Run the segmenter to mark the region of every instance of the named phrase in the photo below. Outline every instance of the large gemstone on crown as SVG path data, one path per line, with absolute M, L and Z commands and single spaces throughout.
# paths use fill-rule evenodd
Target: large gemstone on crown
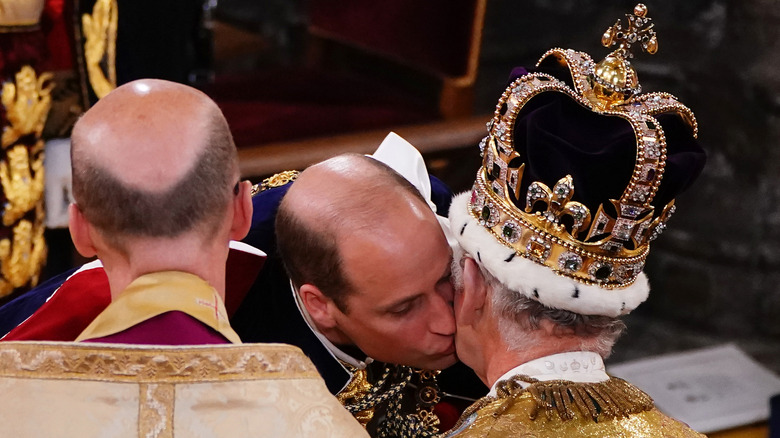
M 515 243 L 520 239 L 521 235 L 521 231 L 519 226 L 515 222 L 511 221 L 506 221 L 503 226 L 501 234 L 503 239 L 510 244 Z
M 567 272 L 575 272 L 579 270 L 582 266 L 582 257 L 575 253 L 569 252 L 565 252 L 558 258 L 558 262 L 561 269 Z
M 607 263 L 597 261 L 590 265 L 588 272 L 592 279 L 596 280 L 598 282 L 603 282 L 609 279 L 613 272 L 613 266 Z
M 619 282 L 624 283 L 631 281 L 638 275 L 642 268 L 642 263 L 632 264 L 622 265 L 618 266 L 615 270 L 615 277 Z
M 531 258 L 543 263 L 549 257 L 551 250 L 551 245 L 546 241 L 542 238 L 538 236 L 533 236 L 528 243 L 526 247 L 526 255 Z
M 499 213 L 495 206 L 491 202 L 486 202 L 481 211 L 480 216 L 480 223 L 484 226 L 491 227 L 497 224 L 499 220 Z

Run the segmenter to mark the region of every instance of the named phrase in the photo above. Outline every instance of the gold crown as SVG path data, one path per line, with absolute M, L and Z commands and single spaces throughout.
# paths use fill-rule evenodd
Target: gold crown
M 37 28 L 44 6 L 45 0 L 0 0 L 0 32 L 13 29 L 2 29 L 4 28 Z
M 640 4 L 627 17 L 627 26 L 618 22 L 607 30 L 602 40 L 606 47 L 619 46 L 602 61 L 596 64 L 586 53 L 555 48 L 544 54 L 536 67 L 550 57 L 570 70 L 573 88 L 553 76 L 543 73 L 528 73 L 509 85 L 498 102 L 494 116 L 488 124 L 489 135 L 480 143 L 483 159 L 472 193 L 469 209 L 473 216 L 502 243 L 515 250 L 516 254 L 546 266 L 558 274 L 607 289 L 621 288 L 632 284 L 643 268 L 651 241 L 663 231 L 666 222 L 675 209 L 673 199 L 655 216 L 652 202 L 663 177 L 667 155 L 666 142 L 663 129 L 654 116 L 663 113 L 676 113 L 690 126 L 694 137 L 699 133 L 693 112 L 668 93 L 652 93 L 641 95 L 637 76 L 629 61 L 631 48 L 637 46 L 652 54 L 658 46 L 652 20 L 646 16 L 647 8 Z M 550 92 L 563 93 L 586 108 L 599 114 L 622 118 L 630 124 L 636 136 L 636 157 L 632 175 L 620 197 L 601 204 L 593 217 L 585 205 L 571 200 L 576 190 L 570 174 L 562 178 L 551 188 L 540 181 L 531 182 L 525 193 L 520 193 L 525 161 L 515 150 L 513 142 L 514 127 L 518 112 L 536 95 Z M 520 204 L 525 198 L 525 209 L 516 207 L 511 196 Z

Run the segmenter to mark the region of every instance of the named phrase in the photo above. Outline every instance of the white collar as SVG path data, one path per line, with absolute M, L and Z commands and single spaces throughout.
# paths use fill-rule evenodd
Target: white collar
M 290 281 L 290 285 L 293 296 L 299 311 L 303 317 L 310 329 L 330 353 L 333 357 L 358 369 L 365 369 L 367 365 L 373 362 L 373 358 L 368 358 L 364 361 L 359 360 L 346 353 L 333 344 L 315 325 L 307 309 L 303 304 L 299 294 L 294 285 Z M 345 370 L 349 371 L 345 366 Z
M 598 353 L 586 351 L 577 351 L 556 354 L 532 360 L 513 368 L 500 377 L 493 385 L 488 395 L 495 396 L 497 383 L 516 375 L 525 375 L 541 381 L 558 380 L 564 380 L 581 383 L 594 383 L 608 380 L 610 376 L 606 374 L 603 360 Z M 524 387 L 530 386 L 524 382 L 517 382 Z

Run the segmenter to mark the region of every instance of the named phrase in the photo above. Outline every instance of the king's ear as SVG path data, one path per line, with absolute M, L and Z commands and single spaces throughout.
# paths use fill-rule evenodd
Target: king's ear
M 322 331 L 328 330 L 336 327 L 337 323 L 334 313 L 338 309 L 333 300 L 328 297 L 318 288 L 311 284 L 303 284 L 298 290 L 302 302 L 317 327 Z
M 92 236 L 92 226 L 88 221 L 75 203 L 71 203 L 68 208 L 69 218 L 69 230 L 74 246 L 80 255 L 89 258 L 97 255 L 95 245 Z
M 455 316 L 459 319 L 461 324 L 468 325 L 472 325 L 476 323 L 483 313 L 486 302 L 487 292 L 487 284 L 475 260 L 465 257 L 463 269 L 463 289 L 461 293 L 463 294 L 462 303 L 458 308 L 459 314 Z

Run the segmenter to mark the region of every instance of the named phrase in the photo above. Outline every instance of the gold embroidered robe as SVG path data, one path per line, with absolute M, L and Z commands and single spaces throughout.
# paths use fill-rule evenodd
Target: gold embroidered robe
M 296 347 L 280 344 L 255 344 L 175 347 L 43 342 L 0 342 L 0 422 L 3 426 L 2 437 L 118 437 L 135 438 L 146 437 L 169 438 L 177 437 L 285 437 L 338 438 L 367 437 L 365 430 L 332 396 L 310 360 Z
M 576 383 L 562 380 L 542 381 L 516 376 L 499 384 L 497 395 L 484 397 L 466 410 L 457 424 L 443 436 L 462 438 L 532 437 L 536 438 L 555 437 L 645 437 L 650 438 L 705 437 L 684 424 L 660 412 L 649 396 L 634 386 L 618 378 L 611 378 L 605 382 L 593 383 Z M 525 390 L 517 381 L 531 382 Z

